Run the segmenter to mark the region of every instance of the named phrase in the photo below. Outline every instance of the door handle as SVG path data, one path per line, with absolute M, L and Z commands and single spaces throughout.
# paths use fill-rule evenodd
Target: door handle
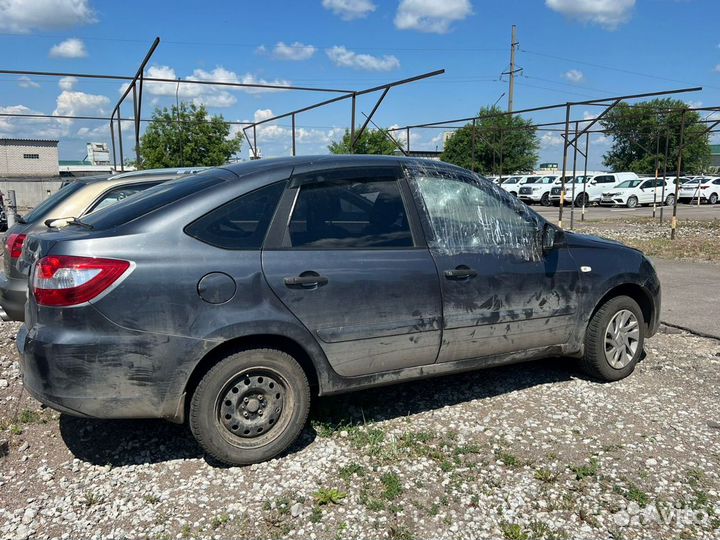
M 453 270 L 445 270 L 444 275 L 446 279 L 455 280 L 461 280 L 473 278 L 477 276 L 477 271 L 474 270 L 464 265 L 460 265 Z
M 303 273 L 303 275 L 291 277 L 285 277 L 283 281 L 286 286 L 291 287 L 300 287 L 311 288 L 325 285 L 329 282 L 328 278 L 313 272 L 314 273 Z

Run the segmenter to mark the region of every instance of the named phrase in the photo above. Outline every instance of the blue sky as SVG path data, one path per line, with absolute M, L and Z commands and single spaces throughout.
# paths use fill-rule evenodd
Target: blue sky
M 494 103 L 507 88 L 506 78 L 499 75 L 508 68 L 511 24 L 517 24 L 520 44 L 517 64 L 524 70 L 516 85 L 515 109 L 616 95 L 701 85 L 703 92 L 682 96 L 688 103 L 720 106 L 720 4 L 715 0 L 346 0 L 159 2 L 76 0 L 10 0 L 0 3 L 0 68 L 132 75 L 156 34 L 162 41 L 149 65 L 148 75 L 251 81 L 357 90 L 444 67 L 446 75 L 391 90 L 374 119 L 381 126 L 428 122 L 472 115 L 482 106 Z M 0 79 L 0 112 L 108 115 L 120 94 L 120 82 L 2 75 Z M 237 121 L 264 118 L 325 99 L 330 95 L 304 92 L 251 92 L 182 85 L 181 99 L 207 104 L 212 112 Z M 62 159 L 82 159 L 85 141 L 109 141 L 107 122 L 0 119 L 0 136 L 59 137 Z M 329 141 L 338 138 L 350 121 L 349 100 L 298 117 L 300 154 L 324 152 Z M 288 154 L 291 148 L 288 120 L 261 129 L 258 141 L 265 156 Z M 151 115 L 153 106 L 174 103 L 175 85 L 147 86 L 143 117 Z M 439 130 L 416 130 L 411 141 L 413 148 L 441 148 Z M 559 161 L 561 152 L 558 134 L 547 133 L 542 136 L 541 160 Z M 590 168 L 597 168 L 610 141 L 596 135 L 592 141 Z M 528 116 L 537 122 L 561 121 L 562 111 Z M 372 109 L 374 96 L 358 99 L 358 112 Z M 593 113 L 592 109 L 577 107 L 573 117 L 580 119 Z M 130 114 L 130 101 L 123 112 Z

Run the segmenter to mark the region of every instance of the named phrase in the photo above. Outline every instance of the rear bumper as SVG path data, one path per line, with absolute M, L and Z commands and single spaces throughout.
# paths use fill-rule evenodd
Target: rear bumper
M 179 337 L 129 331 L 108 321 L 92 308 L 84 308 L 83 312 L 93 311 L 84 325 L 74 325 L 72 320 L 66 322 L 65 326 L 47 325 L 22 326 L 16 340 L 25 389 L 40 402 L 58 411 L 77 416 L 108 419 L 131 418 L 163 418 L 173 421 L 181 421 L 183 413 L 184 386 L 194 365 L 192 351 L 197 351 L 198 341 Z
M 0 272 L 0 306 L 5 314 L 0 313 L 3 320 L 24 321 L 24 313 L 28 290 L 27 283 L 27 278 L 20 279 L 9 277 L 3 272 Z

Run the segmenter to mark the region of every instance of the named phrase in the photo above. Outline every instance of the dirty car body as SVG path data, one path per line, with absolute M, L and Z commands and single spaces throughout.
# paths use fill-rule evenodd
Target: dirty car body
M 292 388 L 294 375 L 271 363 L 259 365 L 266 378 L 242 371 L 247 388 L 273 381 L 288 393 L 278 392 L 272 423 L 259 416 L 272 393 L 266 386 L 236 403 L 233 394 L 246 388 L 225 373 L 219 397 L 208 401 L 218 415 L 212 427 L 193 427 L 194 410 L 204 411 L 198 394 L 227 361 L 239 361 L 250 351 L 279 351 L 298 366 L 316 396 L 556 355 L 583 357 L 588 324 L 606 300 L 623 295 L 638 303 L 645 338 L 655 333 L 659 322 L 660 286 L 652 264 L 638 251 L 613 242 L 559 230 L 502 189 L 468 171 L 449 165 L 404 158 L 357 156 L 320 156 L 264 160 L 219 168 L 152 188 L 128 201 L 85 217 L 89 227 L 68 226 L 62 230 L 29 235 L 20 264 L 33 284 L 18 342 L 26 388 L 43 403 L 68 414 L 102 418 L 162 418 L 181 423 L 189 413 L 194 433 L 216 428 L 227 443 L 243 450 L 246 441 L 234 431 L 270 430 L 297 397 L 293 411 L 305 403 Z M 95 295 L 53 290 L 56 268 L 80 275 L 99 260 L 107 261 L 117 278 Z M 207 450 L 230 464 L 255 461 L 276 455 L 279 447 L 254 455 L 246 461 L 238 454 L 215 452 L 206 437 L 198 437 Z

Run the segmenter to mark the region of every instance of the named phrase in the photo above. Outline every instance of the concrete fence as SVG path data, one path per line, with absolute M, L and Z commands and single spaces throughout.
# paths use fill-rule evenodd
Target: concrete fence
M 62 179 L 58 176 L 45 178 L 0 178 L 0 190 L 6 197 L 8 190 L 15 190 L 18 210 L 20 214 L 36 206 L 45 199 L 59 190 L 62 184 Z

